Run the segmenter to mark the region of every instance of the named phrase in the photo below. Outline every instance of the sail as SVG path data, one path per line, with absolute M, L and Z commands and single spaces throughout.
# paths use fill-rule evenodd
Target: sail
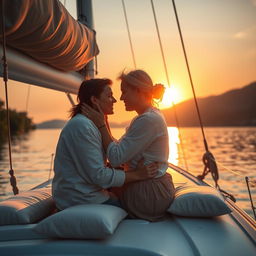
M 7 48 L 7 52 L 6 52 L 8 64 L 8 76 L 13 80 L 47 88 L 64 92 L 75 94 L 77 94 L 79 88 L 84 78 L 82 75 L 77 72 L 73 71 L 69 72 L 64 72 L 53 68 L 46 64 L 37 61 L 11 48 Z M 2 46 L 0 43 L 0 56 L 3 56 Z M 0 74 L 2 77 L 3 69 L 2 64 L 0 67 Z
M 28 83 L 66 92 L 77 93 L 79 87 L 83 79 L 83 76 L 73 71 L 78 71 L 84 68 L 92 58 L 99 53 L 97 45 L 94 31 L 75 20 L 58 0 L 9 0 L 4 2 L 4 10 L 5 28 L 7 51 L 7 59 L 9 71 L 9 78 L 18 81 Z M 3 40 L 2 29 L 2 19 L 0 19 L 0 44 Z M 1 57 L 2 55 L 2 45 L 0 45 L 1 49 Z M 1 75 L 3 67 L 0 67 Z
M 16 49 L 26 54 L 39 61 L 47 64 L 60 70 L 67 71 L 76 71 L 81 70 L 99 51 L 95 39 L 95 32 L 75 20 L 58 0 L 9 0 L 4 2 L 4 11 L 6 38 L 7 45 Z M 0 34 L 0 40 L 2 40 L 2 33 Z

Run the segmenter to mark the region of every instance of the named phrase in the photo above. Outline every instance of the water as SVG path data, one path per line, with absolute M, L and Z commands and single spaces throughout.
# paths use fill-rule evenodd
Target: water
M 245 180 L 245 176 L 249 177 L 252 196 L 256 206 L 256 127 L 215 127 L 213 128 L 205 128 L 205 132 L 210 150 L 215 157 L 218 163 L 220 178 L 219 184 L 221 188 L 227 191 L 236 197 L 238 205 L 249 214 L 253 216 L 247 188 Z M 21 191 L 27 190 L 48 179 L 52 174 L 52 159 L 60 131 L 59 129 L 48 129 L 44 130 L 36 130 L 26 135 L 21 136 L 13 142 L 12 151 L 13 168 L 16 176 L 19 189 Z M 204 150 L 200 128 L 181 128 L 180 137 L 177 128 L 173 127 L 168 127 L 170 151 L 169 161 L 176 165 L 183 167 L 188 167 L 189 171 L 195 175 L 201 174 L 203 170 L 202 157 Z M 12 191 L 9 182 L 9 174 L 8 145 L 5 144 L 0 153 L 0 200 L 12 195 Z M 124 133 L 124 128 L 113 128 L 112 131 L 114 136 L 118 138 Z M 210 173 L 205 180 L 213 185 Z M 184 154 L 186 157 L 186 163 L 184 160 Z M 183 146 L 183 151 L 181 148 L 181 143 Z

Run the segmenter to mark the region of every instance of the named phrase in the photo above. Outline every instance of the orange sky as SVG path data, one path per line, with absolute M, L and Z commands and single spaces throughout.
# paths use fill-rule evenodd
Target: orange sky
M 220 94 L 231 89 L 238 88 L 256 80 L 256 0 L 176 0 L 176 4 L 179 15 L 196 92 L 198 97 Z M 100 53 L 98 57 L 98 77 L 108 77 L 114 81 L 113 90 L 116 98 L 120 98 L 119 85 L 116 78 L 123 69 L 129 70 L 133 69 L 133 65 L 122 7 L 121 0 L 93 0 L 95 27 Z M 152 12 L 150 0 L 125 0 L 137 65 L 137 67 L 143 69 L 149 73 L 155 83 L 160 82 L 166 85 L 166 78 Z M 191 91 L 173 11 L 170 0 L 154 0 L 155 7 L 169 74 L 172 85 L 177 91 L 177 100 L 181 101 L 192 97 Z M 26 101 L 28 90 L 30 95 L 28 105 L 28 113 L 35 123 L 52 119 L 67 119 L 70 104 L 65 94 L 46 89 L 10 81 L 9 86 L 9 106 L 23 112 L 26 108 Z M 123 103 L 118 102 L 115 106 L 115 115 L 110 117 L 110 121 L 122 122 L 131 119 L 136 113 L 125 113 Z M 71 0 L 65 0 L 67 8 L 71 8 L 75 1 Z M 4 86 L 0 87 L 0 98 L 5 99 Z

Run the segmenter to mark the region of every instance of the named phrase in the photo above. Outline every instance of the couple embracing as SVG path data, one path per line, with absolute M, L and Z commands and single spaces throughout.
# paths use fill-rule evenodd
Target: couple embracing
M 125 134 L 118 140 L 113 139 L 107 120 L 107 115 L 113 114 L 113 105 L 116 101 L 111 90 L 112 81 L 108 79 L 93 79 L 85 81 L 81 84 L 78 95 L 78 104 L 71 109 L 71 118 L 61 132 L 57 146 L 54 164 L 53 195 L 57 208 L 61 210 L 76 205 L 98 203 L 115 205 L 126 210 L 131 218 L 139 218 L 151 221 L 157 221 L 164 218 L 167 209 L 170 205 L 174 197 L 174 187 L 171 176 L 166 173 L 168 166 L 168 156 L 169 152 L 167 127 L 164 118 L 158 109 L 154 107 L 154 100 L 162 97 L 165 88 L 161 84 L 153 85 L 152 81 L 148 74 L 140 69 L 127 73 L 122 73 L 120 77 L 122 94 L 120 100 L 124 101 L 126 111 L 136 111 L 138 115 L 133 119 Z

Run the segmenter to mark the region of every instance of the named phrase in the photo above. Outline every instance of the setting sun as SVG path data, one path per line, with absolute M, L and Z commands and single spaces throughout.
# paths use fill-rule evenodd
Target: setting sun
M 172 107 L 173 103 L 175 104 L 176 103 L 180 101 L 181 101 L 181 96 L 178 90 L 173 86 L 169 87 L 168 86 L 165 90 L 162 101 L 159 101 L 158 105 L 160 109 L 168 108 Z

